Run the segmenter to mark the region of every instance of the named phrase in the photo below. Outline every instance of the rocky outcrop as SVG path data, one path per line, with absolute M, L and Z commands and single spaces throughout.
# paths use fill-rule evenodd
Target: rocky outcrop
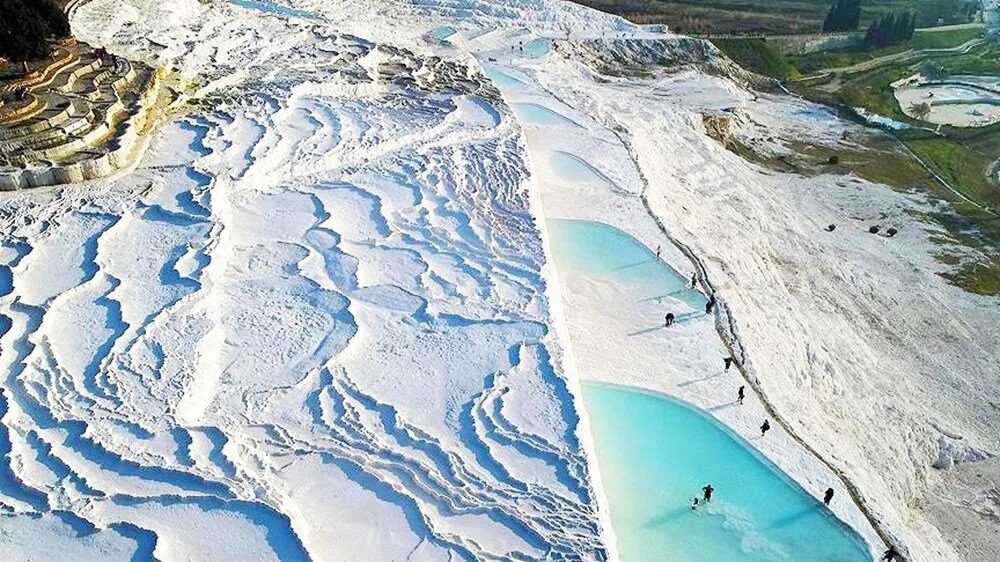
M 136 154 L 140 137 L 159 92 L 157 76 L 153 69 L 103 53 L 99 55 L 86 44 L 64 46 L 47 66 L 25 77 L 0 85 L 0 95 L 5 102 L 0 108 L 0 190 L 10 190 L 82 181 L 105 176 L 128 164 Z

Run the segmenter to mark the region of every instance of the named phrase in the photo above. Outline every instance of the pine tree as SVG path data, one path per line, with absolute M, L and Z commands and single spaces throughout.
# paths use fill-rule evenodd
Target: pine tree
M 906 40 L 908 37 L 908 32 L 910 25 L 910 16 L 908 12 L 902 12 L 896 16 L 890 40 L 891 43 L 894 43 Z
M 69 25 L 65 14 L 50 0 L 33 0 L 29 2 L 22 0 L 0 0 L 0 56 L 17 62 L 45 58 L 48 54 L 49 45 L 48 38 L 53 37 L 61 38 L 69 35 Z
M 856 29 L 860 21 L 861 9 L 861 0 L 847 0 L 847 5 L 845 8 L 843 30 L 848 31 L 852 31 Z
M 860 0 L 835 0 L 824 20 L 823 27 L 823 32 L 846 31 L 851 31 L 857 28 L 860 18 L 861 9 Z

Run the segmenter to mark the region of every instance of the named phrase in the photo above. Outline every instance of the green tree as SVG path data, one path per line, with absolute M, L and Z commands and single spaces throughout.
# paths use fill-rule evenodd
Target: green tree
M 915 18 L 908 12 L 902 12 L 898 14 L 884 14 L 881 19 L 873 21 L 866 32 L 865 45 L 870 48 L 884 47 L 896 43 L 912 39 L 914 32 Z
M 65 13 L 51 0 L 0 0 L 0 56 L 16 62 L 20 62 L 48 57 L 50 39 L 69 36 L 69 25 Z
M 861 9 L 860 0 L 835 0 L 824 20 L 823 27 L 823 32 L 851 31 L 857 28 L 860 18 Z
M 924 101 L 919 103 L 915 103 L 909 106 L 910 111 L 917 119 L 924 120 L 928 117 L 931 111 L 930 105 Z

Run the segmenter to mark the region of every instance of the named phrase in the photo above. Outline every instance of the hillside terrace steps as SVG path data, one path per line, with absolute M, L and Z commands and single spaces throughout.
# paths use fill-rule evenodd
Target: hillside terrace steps
M 86 180 L 107 175 L 130 161 L 159 90 L 156 73 L 151 68 L 96 51 L 84 43 L 59 46 L 54 60 L 30 75 L 0 83 L 0 191 Z

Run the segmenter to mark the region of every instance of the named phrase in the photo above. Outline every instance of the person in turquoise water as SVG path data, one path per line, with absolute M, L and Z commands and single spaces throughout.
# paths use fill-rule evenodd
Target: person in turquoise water
M 706 502 L 710 502 L 714 489 L 711 484 L 708 484 L 702 488 L 703 492 L 703 500 Z

